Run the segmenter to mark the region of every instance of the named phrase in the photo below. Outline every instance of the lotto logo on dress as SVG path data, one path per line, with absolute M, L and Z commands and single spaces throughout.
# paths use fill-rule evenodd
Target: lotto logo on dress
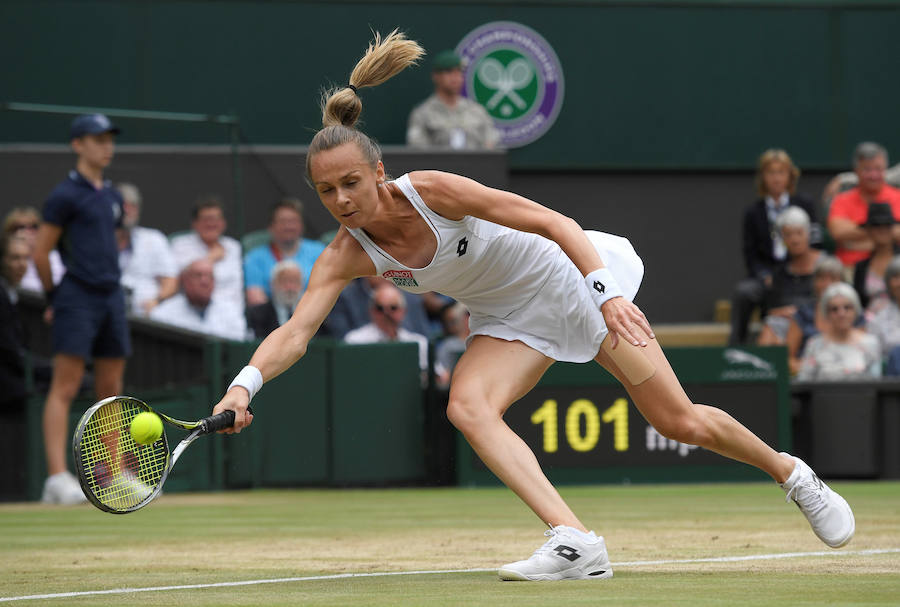
M 465 83 L 462 94 L 484 106 L 494 120 L 501 135 L 502 145 L 506 147 L 521 147 L 538 139 L 548 131 L 555 121 L 563 103 L 564 83 L 561 65 L 555 51 L 539 33 L 519 23 L 502 21 L 489 23 L 479 27 L 464 37 L 455 50 L 464 61 Z

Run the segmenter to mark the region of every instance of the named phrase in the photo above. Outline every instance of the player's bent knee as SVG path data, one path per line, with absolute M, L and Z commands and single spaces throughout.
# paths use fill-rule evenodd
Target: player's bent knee
M 449 421 L 459 430 L 465 433 L 467 427 L 474 423 L 474 415 L 470 406 L 465 399 L 454 398 L 451 396 L 447 406 L 447 416 Z
M 484 423 L 490 414 L 483 398 L 474 398 L 468 395 L 456 395 L 451 392 L 447 408 L 447 417 L 452 424 L 465 435 L 478 430 Z
M 662 435 L 667 438 L 681 443 L 693 445 L 702 445 L 706 444 L 706 426 L 698 416 L 694 415 L 679 417 L 672 417 L 661 420 L 656 420 L 653 424 L 654 428 Z

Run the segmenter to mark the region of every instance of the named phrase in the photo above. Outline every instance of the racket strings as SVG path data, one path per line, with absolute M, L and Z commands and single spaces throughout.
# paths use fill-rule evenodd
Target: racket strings
M 130 432 L 131 420 L 145 409 L 135 403 L 124 400 L 115 400 L 103 406 L 95 412 L 85 425 L 81 441 L 81 465 L 90 491 L 101 503 L 114 510 L 124 511 L 136 506 L 150 496 L 160 482 L 168 459 L 168 450 L 165 439 L 161 438 L 150 445 L 142 445 L 135 442 Z

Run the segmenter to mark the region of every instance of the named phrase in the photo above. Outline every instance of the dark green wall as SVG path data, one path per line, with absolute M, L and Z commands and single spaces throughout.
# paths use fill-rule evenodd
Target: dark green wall
M 592 1 L 544 2 L 378 2 L 112 0 L 102 1 L 7 0 L 0 5 L 0 100 L 209 113 L 238 112 L 248 139 L 256 143 L 307 143 L 318 124 L 317 90 L 330 82 L 343 83 L 370 38 L 370 28 L 385 32 L 399 25 L 432 52 L 455 45 L 469 31 L 490 20 L 514 20 L 534 28 L 552 44 L 565 72 L 566 100 L 556 125 L 541 140 L 511 153 L 512 168 L 658 169 L 665 168 L 747 168 L 765 147 L 785 146 L 805 168 L 845 168 L 853 143 L 870 137 L 894 148 L 900 138 L 900 116 L 893 101 L 900 96 L 897 62 L 900 52 L 900 10 L 896 2 L 793 1 L 760 3 L 713 0 L 688 2 Z M 402 143 L 408 110 L 430 92 L 428 68 L 418 68 L 364 94 L 366 130 L 384 143 Z M 223 127 L 123 121 L 125 142 L 225 142 Z M 68 118 L 1 112 L 1 141 L 57 141 L 64 139 Z

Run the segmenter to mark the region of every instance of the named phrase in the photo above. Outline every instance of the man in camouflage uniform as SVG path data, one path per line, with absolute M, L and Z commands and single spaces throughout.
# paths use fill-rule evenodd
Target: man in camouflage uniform
M 461 58 L 455 52 L 447 50 L 436 55 L 432 67 L 432 79 L 435 89 L 434 93 L 411 112 L 408 123 L 407 142 L 410 146 L 426 148 L 474 149 L 491 149 L 498 145 L 500 137 L 489 114 L 480 104 L 461 96 L 464 80 Z

